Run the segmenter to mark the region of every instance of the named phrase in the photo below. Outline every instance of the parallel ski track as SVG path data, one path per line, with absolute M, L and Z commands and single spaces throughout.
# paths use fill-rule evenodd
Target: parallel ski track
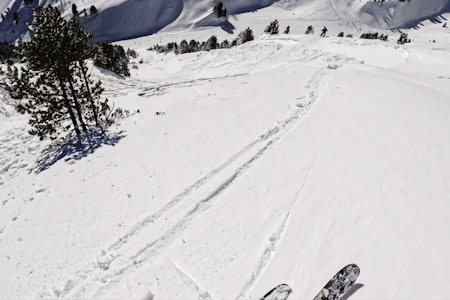
M 324 67 L 314 73 L 306 86 L 309 90 L 307 96 L 309 100 L 306 104 L 299 107 L 288 117 L 278 122 L 276 126 L 268 130 L 252 142 L 244 147 L 215 169 L 211 171 L 183 190 L 158 211 L 151 214 L 139 221 L 126 233 L 115 240 L 101 251 L 102 255 L 107 254 L 112 259 L 104 269 L 101 264 L 92 264 L 91 268 L 77 272 L 77 279 L 69 278 L 71 289 L 64 289 L 58 296 L 62 298 L 71 298 L 101 297 L 102 293 L 118 282 L 127 274 L 140 268 L 145 262 L 159 254 L 169 245 L 197 218 L 219 201 L 221 196 L 240 178 L 244 175 L 263 157 L 287 135 L 310 111 L 319 98 L 319 93 L 321 82 L 329 70 Z M 122 249 L 124 245 L 129 244 L 130 239 L 139 240 L 139 233 L 151 225 L 155 226 L 158 221 L 168 214 L 178 210 L 179 204 L 189 197 L 195 197 L 195 192 L 199 191 L 209 183 L 219 178 L 220 173 L 228 172 L 233 165 L 237 165 L 236 169 L 204 197 L 190 205 L 190 209 L 181 217 L 174 221 L 171 226 L 164 226 L 166 229 L 162 235 L 130 254 Z M 325 61 L 336 60 L 344 64 L 354 62 L 354 58 L 344 57 L 337 57 L 332 55 Z M 312 54 L 307 51 L 308 57 L 297 61 L 311 61 L 311 57 L 316 58 L 324 55 L 328 56 L 332 53 L 322 53 L 314 50 Z M 149 88 L 139 84 L 131 84 L 142 91 L 142 96 L 152 94 L 153 87 Z M 213 78 L 201 78 L 200 81 L 219 79 L 230 77 L 242 76 L 246 74 L 236 74 Z M 169 84 L 161 88 L 175 87 L 195 83 L 187 82 Z M 250 281 L 247 288 L 241 289 L 244 293 L 251 288 L 256 281 Z M 256 280 L 261 276 L 262 270 L 254 276 Z M 140 241 L 148 239 L 141 237 Z M 266 269 L 264 264 L 261 270 Z M 272 248 L 276 250 L 276 244 Z
M 159 254 L 169 245 L 173 242 L 176 237 L 193 223 L 195 219 L 208 210 L 220 200 L 220 196 L 226 192 L 236 181 L 244 175 L 283 138 L 288 134 L 290 130 L 298 124 L 309 111 L 318 98 L 317 91 L 320 81 L 325 74 L 326 70 L 322 69 L 314 74 L 308 85 L 311 90 L 309 94 L 310 100 L 306 106 L 298 109 L 289 117 L 279 122 L 277 126 L 260 135 L 255 141 L 245 147 L 220 166 L 213 170 L 190 186 L 186 188 L 159 211 L 145 218 L 134 226 L 128 233 L 118 239 L 105 249 L 107 253 L 112 250 L 120 252 L 120 248 L 131 238 L 137 235 L 145 227 L 155 222 L 175 207 L 178 203 L 210 181 L 227 167 L 239 160 L 242 156 L 257 147 L 260 149 L 249 159 L 242 164 L 227 178 L 204 198 L 200 200 L 180 219 L 172 226 L 167 229 L 163 234 L 131 255 L 117 254 L 113 257 L 128 257 L 128 261 L 121 261 L 118 267 L 102 271 L 98 274 L 95 270 L 85 271 L 85 279 L 75 284 L 75 294 L 69 293 L 65 294 L 70 298 L 87 297 L 99 297 L 115 283 L 119 281 L 124 275 L 136 270 L 151 258 Z M 253 276 L 254 280 L 258 279 L 270 260 L 283 233 L 287 227 L 288 214 L 275 234 L 277 236 L 263 254 L 262 262 Z M 254 285 L 251 279 L 248 288 Z M 94 284 L 99 282 L 103 284 Z
M 291 204 L 288 211 L 283 218 L 274 233 L 270 236 L 268 244 L 264 250 L 255 269 L 251 274 L 247 281 L 244 285 L 236 299 L 247 299 L 251 290 L 255 287 L 269 265 L 275 254 L 280 244 L 289 225 L 290 218 L 295 205 L 301 197 L 305 186 L 309 179 L 311 171 L 315 164 L 316 158 L 314 158 L 299 189 L 298 190 Z M 313 103 L 317 102 L 321 95 L 317 94 L 320 84 L 321 79 L 326 74 L 319 72 L 315 73 L 306 86 L 312 89 L 309 96 L 313 99 Z

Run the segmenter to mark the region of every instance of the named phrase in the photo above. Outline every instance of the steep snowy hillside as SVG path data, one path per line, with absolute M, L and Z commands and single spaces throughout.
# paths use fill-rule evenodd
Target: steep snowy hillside
M 397 45 L 398 33 L 391 33 L 388 41 L 335 37 L 340 30 L 357 36 L 358 30 L 336 19 L 336 15 L 360 18 L 353 6 L 338 5 L 332 18 L 313 20 L 314 7 L 327 16 L 327 6 L 310 1 L 299 2 L 309 8 L 307 22 L 296 18 L 301 12 L 294 2 L 283 1 L 266 9 L 229 18 L 239 30 L 253 23 L 257 40 L 233 48 L 185 54 L 160 54 L 146 50 L 156 43 L 193 38 L 201 41 L 217 32 L 217 28 L 182 31 L 173 30 L 119 43 L 139 52 L 130 78 L 119 78 L 92 68 L 92 74 L 103 82 L 106 96 L 117 105 L 136 113 L 110 128 L 106 134 L 92 134 L 81 146 L 74 141 L 58 145 L 29 136 L 26 116 L 13 113 L 9 104 L 0 103 L 0 299 L 257 299 L 280 282 L 293 287 L 292 299 L 311 299 L 336 271 L 348 263 L 356 263 L 362 268 L 358 283 L 346 299 L 447 299 L 447 283 L 450 278 L 450 122 L 450 29 L 427 21 L 424 28 L 413 32 L 413 44 Z M 262 35 L 262 27 L 277 17 L 282 26 L 292 25 L 291 35 Z M 306 23 L 318 28 L 335 20 L 327 38 L 303 34 Z M 180 25 L 205 19 L 207 11 L 189 14 L 183 9 L 177 19 Z M 105 12 L 110 1 L 96 2 Z
M 409 28 L 415 26 L 421 21 L 431 18 L 435 18 L 444 13 L 450 11 L 450 0 L 409 1 L 401 2 L 392 0 L 383 2 L 346 0 L 222 0 L 227 9 L 229 16 L 229 21 L 217 19 L 211 11 L 216 0 L 113 0 L 109 1 L 103 0 L 34 0 L 31 5 L 25 5 L 22 0 L 2 0 L 0 6 L 0 11 L 4 17 L 0 23 L 0 41 L 6 41 L 11 42 L 28 38 L 28 26 L 32 21 L 32 12 L 34 7 L 38 5 L 54 5 L 61 8 L 69 18 L 72 14 L 72 4 L 75 4 L 80 15 L 80 20 L 88 31 L 93 32 L 96 41 L 116 41 L 154 34 L 164 29 L 172 31 L 186 30 L 198 27 L 219 26 L 231 33 L 234 27 L 238 26 L 239 20 L 232 17 L 242 13 L 260 10 L 266 7 L 274 6 L 294 14 L 297 19 L 310 20 L 335 20 L 337 16 L 341 22 L 367 25 L 371 27 L 382 28 Z M 95 6 L 98 11 L 94 14 L 90 13 L 90 6 Z

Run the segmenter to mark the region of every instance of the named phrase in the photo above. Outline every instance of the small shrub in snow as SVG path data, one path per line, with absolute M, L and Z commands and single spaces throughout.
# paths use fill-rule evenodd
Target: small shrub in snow
M 133 49 L 127 49 L 126 55 L 130 58 L 130 57 L 136 59 L 138 57 L 138 53 Z
M 338 35 L 338 37 L 344 37 L 344 32 L 340 32 Z
M 290 32 L 290 26 L 287 26 L 283 33 L 285 34 L 289 34 Z

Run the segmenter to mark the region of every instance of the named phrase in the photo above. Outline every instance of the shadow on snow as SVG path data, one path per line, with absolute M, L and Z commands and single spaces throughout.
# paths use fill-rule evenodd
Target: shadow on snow
M 356 283 L 347 291 L 347 293 L 341 297 L 341 300 L 347 300 L 357 291 L 361 288 L 364 287 L 364 284 Z
M 81 136 L 81 138 L 75 137 L 69 137 L 65 139 L 56 141 L 52 143 L 42 151 L 42 152 L 36 163 L 36 167 L 32 170 L 37 174 L 48 169 L 53 165 L 60 160 L 69 161 L 81 160 L 83 158 L 93 153 L 98 149 L 105 145 L 114 146 L 125 136 L 123 131 L 115 133 L 111 133 L 101 130 L 95 130 Z

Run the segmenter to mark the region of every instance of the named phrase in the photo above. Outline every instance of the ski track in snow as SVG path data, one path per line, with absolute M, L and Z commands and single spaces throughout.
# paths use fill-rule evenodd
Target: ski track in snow
M 301 197 L 305 186 L 309 179 L 311 171 L 315 164 L 316 158 L 314 158 L 299 189 L 296 194 L 288 211 L 280 223 L 280 225 L 270 237 L 269 239 L 269 243 L 263 252 L 255 269 L 252 273 L 239 294 L 235 299 L 244 299 L 248 298 L 248 295 L 256 285 L 270 263 L 275 254 L 278 247 L 281 242 L 288 227 L 291 214 L 296 204 Z M 319 89 L 320 80 L 324 75 L 317 71 L 308 82 L 307 86 L 313 89 L 310 95 L 312 97 L 316 97 L 315 103 L 320 97 L 320 95 L 315 95 L 314 91 Z
M 176 264 L 172 261 L 169 262 L 174 266 L 175 270 L 179 273 L 180 277 L 189 285 L 194 285 L 196 288 L 199 296 L 199 300 L 212 300 L 212 298 L 208 291 L 204 289 L 200 286 L 196 280 L 195 280 L 184 271 Z
M 186 87 L 190 87 L 202 82 L 210 81 L 214 80 L 232 78 L 236 77 L 240 77 L 248 75 L 248 71 L 247 73 L 229 74 L 223 76 L 204 78 L 199 78 L 187 81 L 179 81 L 171 83 L 166 83 L 152 87 L 144 88 L 145 89 L 137 94 L 140 96 L 145 97 L 149 97 L 157 95 L 161 95 L 165 93 L 166 89 L 173 87 L 181 88 Z
M 294 112 L 287 118 L 278 122 L 276 126 L 268 130 L 216 168 L 186 188 L 155 213 L 145 217 L 131 228 L 128 232 L 121 236 L 104 249 L 92 265 L 92 269 L 77 272 L 78 280 L 68 279 L 67 282 L 72 282 L 70 289 L 64 289 L 58 296 L 65 298 L 99 297 L 115 283 L 127 274 L 140 268 L 145 262 L 159 254 L 182 232 L 197 218 L 207 211 L 219 201 L 221 195 L 227 191 L 238 179 L 248 173 L 258 161 L 296 126 L 311 109 L 320 96 L 318 92 L 322 80 L 327 73 L 327 69 L 323 68 L 313 74 L 306 86 L 309 90 L 308 95 L 309 101 L 304 105 L 298 106 Z M 254 285 L 272 258 L 288 224 L 289 213 L 287 213 L 279 226 L 272 235 L 269 244 L 265 250 L 259 263 L 246 285 L 242 290 L 241 295 L 246 294 Z M 162 231 L 157 231 L 152 235 L 139 233 L 159 227 L 165 228 L 164 233 L 152 241 L 146 243 L 132 253 L 126 246 L 140 244 L 138 241 L 147 240 L 149 236 L 157 236 Z M 228 175 L 223 181 L 214 187 L 208 187 L 209 182 L 223 178 L 224 174 Z M 196 192 L 201 194 L 202 189 L 209 189 L 208 195 L 200 200 L 195 196 Z M 194 203 L 189 205 L 188 209 L 178 206 L 184 203 L 187 198 L 194 198 Z M 177 219 L 166 226 L 164 222 L 170 214 L 175 214 Z M 170 84 L 166 86 L 172 86 L 177 84 Z M 199 80 L 211 80 L 215 78 Z M 228 170 L 234 167 L 234 171 Z M 184 212 L 180 217 L 180 211 Z

